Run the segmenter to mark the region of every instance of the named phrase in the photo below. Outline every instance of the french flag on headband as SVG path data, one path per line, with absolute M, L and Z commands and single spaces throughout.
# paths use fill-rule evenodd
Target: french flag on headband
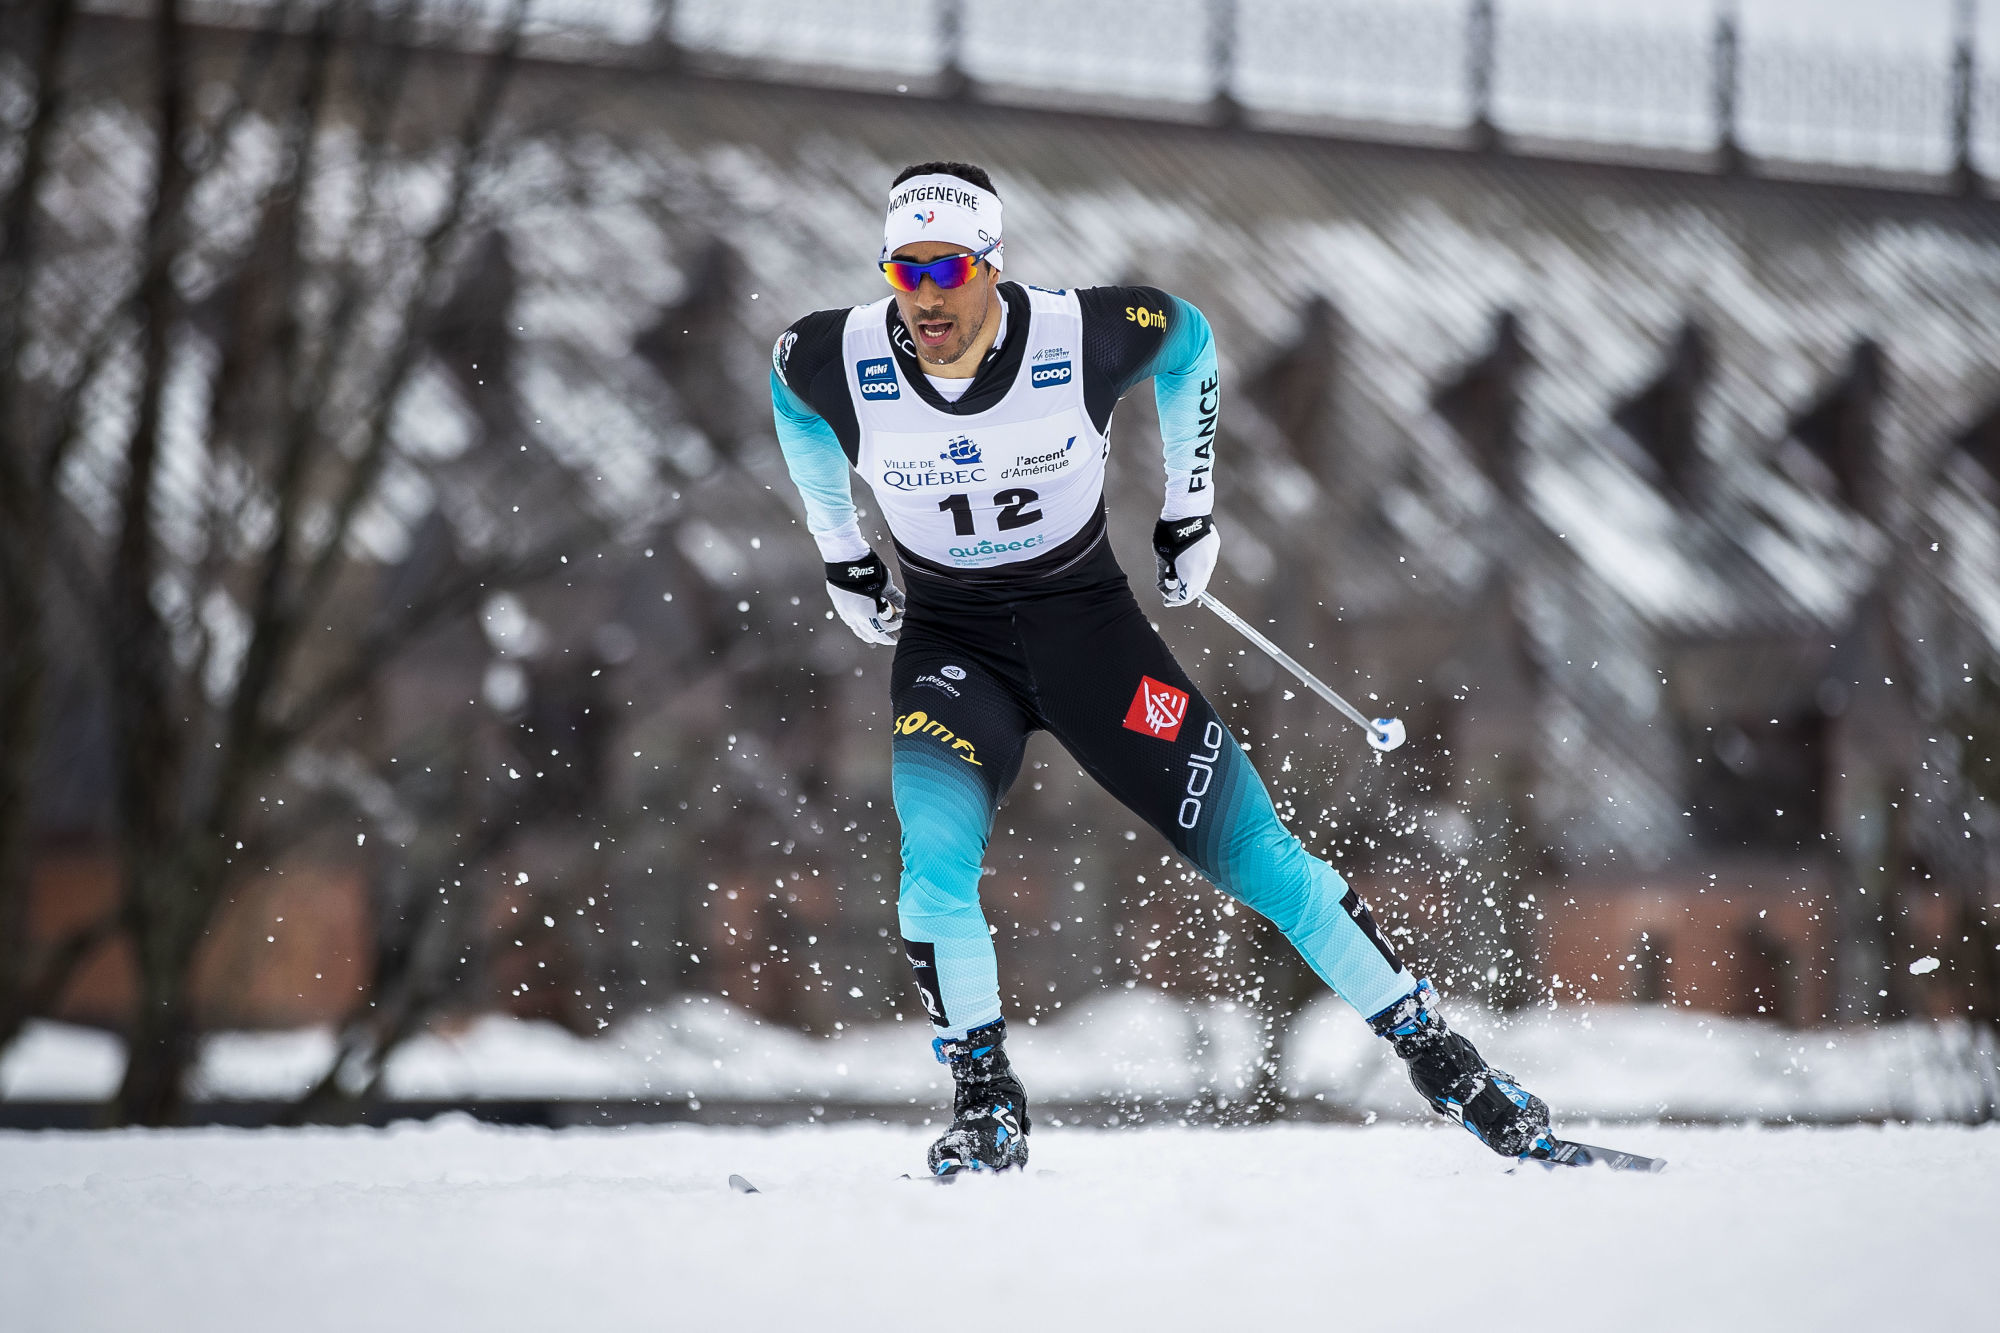
M 1125 728 L 1168 741 L 1175 740 L 1186 715 L 1189 701 L 1189 695 L 1180 689 L 1143 675 L 1124 721 Z

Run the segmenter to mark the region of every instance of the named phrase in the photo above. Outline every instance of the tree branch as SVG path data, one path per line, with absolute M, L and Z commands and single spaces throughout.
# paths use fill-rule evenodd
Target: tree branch
M 0 1050 L 4 1050 L 18 1034 L 27 1021 L 51 1013 L 78 967 L 104 943 L 120 932 L 120 914 L 114 910 L 88 925 L 68 934 L 47 951 L 39 966 L 25 969 L 21 984 L 8 993 L 0 993 Z
M 406 928 L 396 950 L 406 961 L 402 973 L 385 984 L 379 975 L 369 995 L 358 1000 L 343 1024 L 342 1040 L 323 1077 L 285 1113 L 281 1123 L 294 1124 L 310 1118 L 338 1098 L 362 1104 L 378 1095 L 388 1062 L 397 1049 L 420 1030 L 423 1022 L 449 991 L 435 950 L 429 960 L 418 956 L 425 941 L 443 935 L 443 959 L 456 952 L 452 945 L 453 930 L 470 920 L 482 900 L 480 892 L 467 883 L 445 899 L 423 894 L 424 910 Z M 463 866 L 478 866 L 498 853 L 513 836 L 513 826 L 482 819 L 469 844 L 462 837 L 452 839 Z M 365 1051 L 369 1079 L 359 1091 L 348 1095 L 339 1084 L 341 1072 Z
M 389 371 L 373 397 L 363 447 L 335 509 L 328 536 L 300 594 L 301 605 L 309 610 L 325 596 L 337 572 L 353 522 L 380 478 L 390 447 L 393 410 L 416 363 L 418 349 L 429 332 L 441 300 L 439 286 L 450 244 L 459 233 L 478 168 L 484 163 L 502 97 L 516 65 L 528 0 L 512 0 L 501 43 L 484 72 L 459 134 L 457 160 L 445 208 L 421 243 L 419 271 L 400 323 L 398 340 L 385 361 Z
M 17 442 L 27 439 L 26 424 L 19 419 L 20 350 L 22 345 L 37 238 L 36 217 L 41 186 L 47 171 L 48 147 L 62 110 L 61 67 L 75 11 L 74 0 L 48 0 L 35 57 L 36 102 L 22 146 L 22 162 L 0 218 L 0 350 L 0 515 L 17 523 L 25 520 L 32 493 Z
M 302 335 L 299 307 L 304 258 L 300 251 L 300 215 L 303 196 L 311 183 L 318 126 L 331 62 L 336 10 L 330 5 L 320 11 L 308 47 L 306 76 L 300 83 L 287 134 L 289 169 L 271 189 L 282 244 L 271 284 L 279 312 L 271 340 L 285 394 L 284 417 L 288 427 L 281 443 L 274 486 L 276 513 L 251 612 L 251 633 L 231 696 L 215 785 L 200 826 L 219 835 L 257 762 L 259 726 L 297 632 L 298 622 L 289 587 L 314 435 L 300 427 L 311 411 L 295 402 Z
M 182 153 L 185 104 L 185 59 L 179 0 L 159 0 L 157 24 L 157 166 L 154 193 L 146 228 L 144 263 L 138 296 L 142 343 L 142 378 L 138 404 L 128 442 L 106 625 L 120 763 L 120 789 L 130 856 L 141 859 L 157 854 L 167 839 L 171 796 L 177 784 L 179 748 L 167 712 L 167 688 L 172 665 L 166 630 L 151 600 L 158 556 L 153 505 L 162 429 L 162 402 L 171 352 L 171 335 L 180 309 L 171 274 L 187 180 Z
M 457 615 L 469 613 L 489 592 L 529 583 L 560 568 L 565 556 L 600 535 L 584 528 L 525 557 L 488 562 L 448 581 L 428 597 L 416 601 L 365 634 L 345 663 L 327 676 L 289 714 L 270 728 L 270 744 L 275 750 L 287 747 L 309 734 L 335 710 L 365 689 L 404 645 Z

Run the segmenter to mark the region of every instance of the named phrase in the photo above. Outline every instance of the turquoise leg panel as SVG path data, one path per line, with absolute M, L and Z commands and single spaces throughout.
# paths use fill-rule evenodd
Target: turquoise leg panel
M 928 947 L 936 972 L 934 992 L 926 988 L 925 1006 L 941 1003 L 943 1012 L 930 1015 L 941 1036 L 954 1039 L 1001 1016 L 996 954 L 978 896 L 983 857 L 992 824 L 994 804 L 981 771 L 930 736 L 895 737 L 892 761 L 893 797 L 902 832 L 902 868 L 898 904 L 900 931 L 908 944 Z

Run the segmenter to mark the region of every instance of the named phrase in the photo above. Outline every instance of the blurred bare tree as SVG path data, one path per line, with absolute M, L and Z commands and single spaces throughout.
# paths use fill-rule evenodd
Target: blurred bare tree
M 283 5 L 243 47 L 233 77 L 200 79 L 179 0 L 160 0 L 148 33 L 150 176 L 142 218 L 109 241 L 56 232 L 45 213 L 52 145 L 76 128 L 66 100 L 77 22 L 71 0 L 45 0 L 6 17 L 31 59 L 32 104 L 16 135 L 0 262 L 0 631 L 7 650 L 0 693 L 0 1044 L 60 989 L 67 970 L 108 931 L 128 936 L 137 960 L 140 998 L 116 1119 L 161 1124 L 176 1117 L 197 1031 L 190 1000 L 195 955 L 234 885 L 357 804 L 340 757 L 353 710 L 398 656 L 502 590 L 542 577 L 599 536 L 583 517 L 552 532 L 521 524 L 456 524 L 439 536 L 448 556 L 382 597 L 368 527 L 391 496 L 454 464 L 400 449 L 394 424 L 426 349 L 477 364 L 478 311 L 509 296 L 493 283 L 494 242 L 480 240 L 479 206 L 526 13 L 519 0 L 500 18 L 455 115 L 458 127 L 429 206 L 412 207 L 392 147 L 405 107 L 418 5 L 322 4 L 300 17 Z M 71 602 L 94 639 L 111 717 L 120 902 L 115 916 L 30 957 L 25 926 L 32 788 L 53 600 Z M 387 1021 L 407 1024 L 414 993 Z M 110 280 L 78 282 L 79 264 Z

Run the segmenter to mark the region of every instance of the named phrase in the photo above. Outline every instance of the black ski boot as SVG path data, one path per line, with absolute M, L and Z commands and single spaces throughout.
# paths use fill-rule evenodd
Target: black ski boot
M 1024 1166 L 1028 1155 L 1026 1137 L 1030 1125 L 1024 1088 L 1013 1072 L 1004 1049 L 1005 1027 L 1002 1019 L 973 1030 L 962 1040 L 935 1039 L 933 1045 L 940 1062 L 949 1065 L 955 1082 L 953 1125 L 929 1148 L 928 1163 L 934 1175 L 943 1176 L 972 1171 L 1001 1170 Z
M 1499 1155 L 1520 1158 L 1551 1147 L 1548 1105 L 1519 1087 L 1507 1074 L 1490 1068 L 1467 1039 L 1449 1030 L 1436 1010 L 1436 996 L 1428 981 L 1422 981 L 1416 991 L 1369 1020 L 1374 1032 L 1387 1039 L 1408 1065 L 1412 1083 L 1436 1112 L 1461 1124 Z

